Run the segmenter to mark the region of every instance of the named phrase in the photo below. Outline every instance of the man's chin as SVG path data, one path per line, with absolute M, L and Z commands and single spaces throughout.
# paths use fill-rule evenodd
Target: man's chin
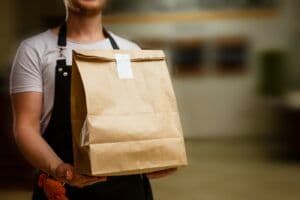
M 90 2 L 86 1 L 88 2 L 81 2 L 74 6 L 75 8 L 71 9 L 76 12 L 80 12 L 82 14 L 86 14 L 90 15 L 99 14 L 105 7 L 105 3 L 100 3 L 100 4 L 96 2 Z

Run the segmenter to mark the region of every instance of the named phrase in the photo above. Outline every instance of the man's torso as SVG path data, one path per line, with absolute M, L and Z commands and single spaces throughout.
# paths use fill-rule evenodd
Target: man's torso
M 10 93 L 29 92 L 43 92 L 43 103 L 41 121 L 41 132 L 43 133 L 48 124 L 50 119 L 54 101 L 55 83 L 55 72 L 56 62 L 59 57 L 59 51 L 57 45 L 58 36 L 54 34 L 51 30 L 45 32 L 24 40 L 20 46 L 12 68 L 10 83 Z M 72 65 L 72 50 L 77 49 L 93 50 L 100 49 L 112 49 L 111 42 L 107 39 L 91 43 L 79 43 L 69 40 L 67 42 L 67 46 L 63 53 L 67 60 L 67 65 Z M 139 48 L 136 44 L 111 33 L 111 34 L 121 49 L 132 50 L 138 50 Z

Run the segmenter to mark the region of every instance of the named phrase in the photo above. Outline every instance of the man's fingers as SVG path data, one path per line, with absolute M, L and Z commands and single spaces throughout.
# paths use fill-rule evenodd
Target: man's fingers
M 107 181 L 107 177 L 97 177 L 98 181 Z
M 146 176 L 150 179 L 156 179 L 164 177 L 170 174 L 171 173 L 163 173 L 165 174 L 161 173 L 156 173 L 158 174 L 149 174 Z
M 82 179 L 84 183 L 102 182 L 107 180 L 107 178 L 105 177 L 83 177 L 83 179 Z
M 95 181 L 90 181 L 85 183 L 84 186 L 90 186 L 97 183 L 104 182 L 108 179 L 104 178 L 102 179 L 98 179 Z
M 92 180 L 88 181 L 87 181 L 76 183 L 71 184 L 72 186 L 80 188 L 84 188 L 84 187 L 93 185 L 97 183 L 103 182 L 107 181 L 103 179 L 101 180 L 97 179 L 99 180 L 95 180 L 91 181 Z
M 74 172 L 74 168 L 72 165 L 65 163 L 63 163 L 57 167 L 56 172 L 56 178 L 60 181 L 65 182 L 73 186 L 81 188 L 85 186 L 92 185 L 98 182 L 103 182 L 107 180 L 107 177 L 96 177 L 78 174 Z
M 73 180 L 73 181 L 69 183 L 70 185 L 81 188 L 83 187 L 92 185 L 99 182 L 104 182 L 108 179 L 105 177 L 93 177 L 81 175 L 77 175 Z
M 68 173 L 73 172 L 73 167 L 71 165 L 64 163 L 63 163 L 57 167 L 56 172 L 56 176 L 59 177 L 66 177 L 67 174 L 65 173 L 68 171 L 70 172 Z
M 68 169 L 66 171 L 66 179 L 67 181 L 71 181 L 72 180 L 74 175 L 72 170 Z
M 156 172 L 154 172 L 147 174 L 147 177 L 151 179 L 160 178 L 167 176 L 175 172 L 176 170 L 177 172 L 177 168 L 171 168 L 173 169 L 168 169 Z
M 175 168 L 171 168 L 173 169 L 168 169 L 155 172 L 149 173 L 149 175 L 154 175 L 165 174 L 174 172 L 178 169 Z

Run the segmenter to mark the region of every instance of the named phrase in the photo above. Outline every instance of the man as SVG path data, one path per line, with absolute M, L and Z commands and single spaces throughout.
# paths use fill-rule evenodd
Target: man
M 10 80 L 10 90 L 14 113 L 14 133 L 16 142 L 24 156 L 40 173 L 44 172 L 48 174 L 51 179 L 65 183 L 66 195 L 68 199 L 126 199 L 135 200 L 152 199 L 152 193 L 148 178 L 159 178 L 173 173 L 175 169 L 166 170 L 145 175 L 138 175 L 114 177 L 91 177 L 79 174 L 74 171 L 72 164 L 73 158 L 70 119 L 70 69 L 73 49 L 124 49 L 133 50 L 140 49 L 137 45 L 103 29 L 102 24 L 102 11 L 106 4 L 106 0 L 65 0 L 66 7 L 68 12 L 66 23 L 59 27 L 47 31 L 23 41 L 19 48 L 12 68 Z M 50 197 L 43 189 L 36 187 L 33 194 L 33 199 L 46 199 Z

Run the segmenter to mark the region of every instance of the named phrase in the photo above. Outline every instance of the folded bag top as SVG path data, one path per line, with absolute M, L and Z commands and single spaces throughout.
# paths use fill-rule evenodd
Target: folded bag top
M 119 50 L 100 50 L 102 51 L 96 50 L 73 50 L 73 56 L 74 56 L 79 60 L 87 60 L 96 62 L 115 61 L 116 61 L 116 54 L 128 54 L 130 57 L 130 61 L 132 62 L 153 61 L 161 60 L 165 60 L 165 55 L 163 51 L 159 50 L 137 50 L 133 51 Z
M 71 90 L 71 109 L 75 165 L 75 169 L 82 173 L 90 175 L 114 175 L 146 173 L 172 167 L 179 167 L 187 164 L 184 142 L 176 100 L 163 51 L 145 50 L 132 51 L 120 50 L 99 50 L 95 51 L 73 51 L 72 79 Z

